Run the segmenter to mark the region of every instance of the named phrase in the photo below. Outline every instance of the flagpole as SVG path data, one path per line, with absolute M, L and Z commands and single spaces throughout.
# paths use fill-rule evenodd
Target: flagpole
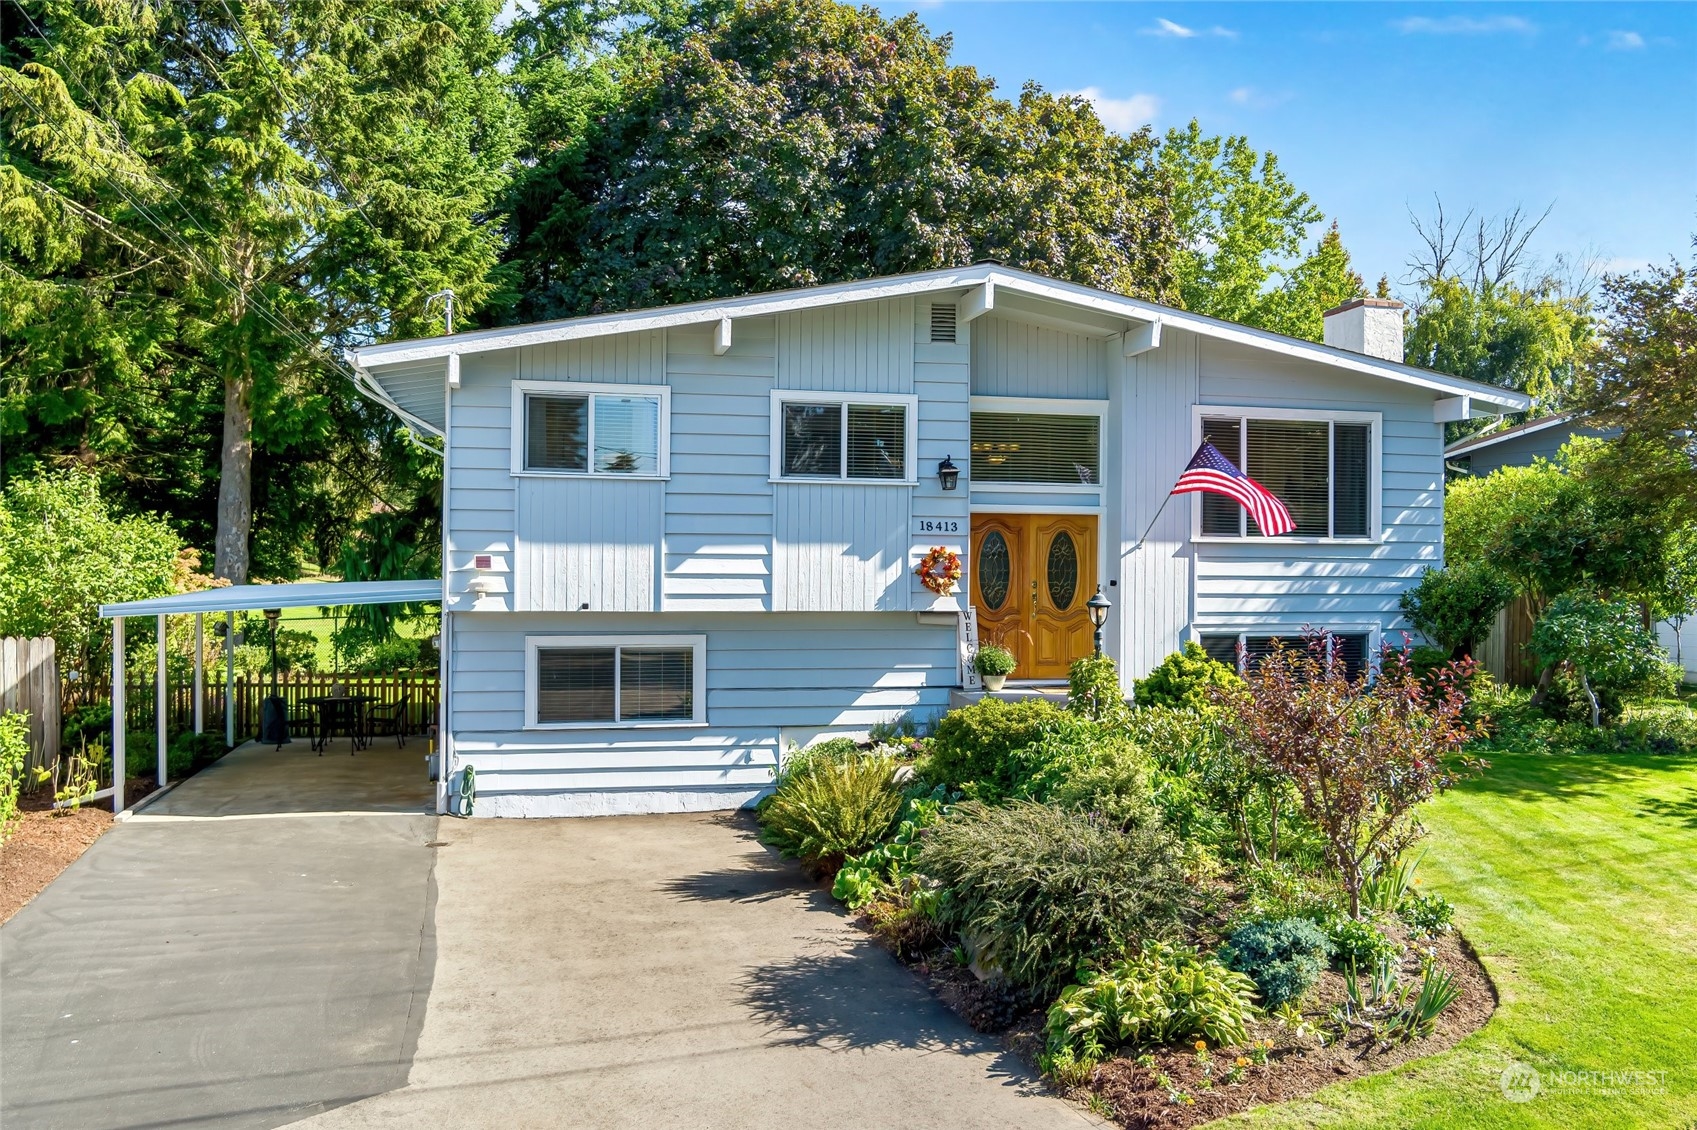
M 1132 553 L 1140 550 L 1152 528 L 1164 511 L 1165 507 L 1174 495 L 1170 492 L 1164 497 L 1160 506 L 1141 536 L 1132 548 Z

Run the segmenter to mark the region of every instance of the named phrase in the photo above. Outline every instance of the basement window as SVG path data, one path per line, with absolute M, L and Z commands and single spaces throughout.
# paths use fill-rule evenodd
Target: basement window
M 563 636 L 530 638 L 527 642 L 527 726 L 534 728 L 578 728 L 705 724 L 704 636 Z

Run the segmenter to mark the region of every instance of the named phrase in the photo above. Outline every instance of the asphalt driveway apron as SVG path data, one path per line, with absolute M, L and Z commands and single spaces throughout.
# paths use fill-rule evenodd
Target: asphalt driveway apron
M 239 751 L 166 797 L 168 813 L 118 824 L 0 931 L 0 1125 L 10 1130 L 38 1127 L 273 1127 L 405 1084 L 424 1012 L 434 964 L 434 835 L 438 820 L 419 811 L 195 815 L 228 807 L 241 777 L 312 766 L 254 761 Z

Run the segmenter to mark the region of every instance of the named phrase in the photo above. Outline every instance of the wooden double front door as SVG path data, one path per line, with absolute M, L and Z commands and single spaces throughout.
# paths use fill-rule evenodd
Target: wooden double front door
M 979 640 L 1008 647 L 1019 660 L 1013 678 L 1044 679 L 1065 678 L 1072 660 L 1092 654 L 1093 630 L 1085 603 L 1095 591 L 1097 558 L 1097 516 L 1003 514 L 991 515 L 973 514 L 971 528 L 972 602 L 977 611 Z

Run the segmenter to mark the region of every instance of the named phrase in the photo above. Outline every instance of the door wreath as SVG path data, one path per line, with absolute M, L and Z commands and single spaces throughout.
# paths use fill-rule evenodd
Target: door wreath
M 963 574 L 960 556 L 956 553 L 940 546 L 934 547 L 919 563 L 914 571 L 926 588 L 941 596 L 951 596 Z

